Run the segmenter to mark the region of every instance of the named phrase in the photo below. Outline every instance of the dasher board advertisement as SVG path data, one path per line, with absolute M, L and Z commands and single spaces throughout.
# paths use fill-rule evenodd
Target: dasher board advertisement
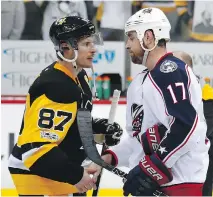
M 29 88 L 32 83 L 42 70 L 52 63 L 57 60 L 56 55 L 53 44 L 49 41 L 4 41 L 3 39 L 2 44 L 1 56 L 2 58 L 1 64 L 2 72 L 2 95 L 26 95 Z M 125 51 L 124 42 L 105 42 L 104 46 L 97 48 L 97 52 L 94 58 L 93 63 L 95 71 L 98 75 L 105 73 L 119 73 L 123 79 L 124 77 L 125 67 L 124 53 Z M 91 69 L 87 69 L 88 74 L 91 74 Z

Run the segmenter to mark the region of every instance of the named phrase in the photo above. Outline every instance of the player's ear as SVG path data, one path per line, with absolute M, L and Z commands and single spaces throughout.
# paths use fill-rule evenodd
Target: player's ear
M 147 30 L 144 34 L 144 38 L 143 41 L 146 46 L 150 46 L 153 42 L 154 44 L 154 40 L 155 40 L 153 32 L 151 30 Z

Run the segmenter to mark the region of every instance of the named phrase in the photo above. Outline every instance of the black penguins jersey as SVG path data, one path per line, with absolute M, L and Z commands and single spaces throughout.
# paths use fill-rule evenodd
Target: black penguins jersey
M 25 110 L 18 140 L 9 159 L 9 169 L 19 194 L 29 194 L 29 189 L 24 189 L 19 185 L 26 185 L 26 181 L 29 188 L 33 186 L 40 188 L 33 192 L 34 196 L 36 194 L 57 195 L 57 189 L 67 191 L 71 193 L 75 192 L 75 188 L 69 184 L 75 185 L 82 178 L 84 169 L 80 166 L 86 156 L 82 146 L 81 140 L 78 131 L 76 117 L 77 109 L 83 106 L 92 111 L 92 95 L 88 83 L 88 77 L 84 69 L 79 73 L 77 78 L 74 78 L 69 70 L 57 62 L 55 62 L 42 71 L 30 88 L 27 96 Z M 47 186 L 44 186 L 47 182 L 51 188 L 52 192 L 46 191 Z M 40 185 L 42 181 L 44 181 L 43 186 Z M 42 177 L 46 180 L 41 181 Z

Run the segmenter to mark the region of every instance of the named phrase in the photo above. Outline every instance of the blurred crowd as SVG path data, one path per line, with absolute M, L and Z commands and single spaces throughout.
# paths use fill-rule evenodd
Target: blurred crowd
M 151 7 L 157 7 L 163 10 L 166 14 L 172 25 L 171 36 L 172 41 L 180 41 L 213 42 L 213 1 L 147 1 L 142 0 L 140 1 L 106 1 L 108 0 L 90 1 L 41 1 L 24 0 L 22 1 L 1 1 L 1 39 L 5 40 L 9 39 L 14 40 L 48 40 L 49 28 L 53 21 L 59 18 L 69 15 L 77 15 L 92 20 L 95 24 L 97 28 L 102 34 L 105 41 L 122 41 L 125 39 L 124 34 L 124 25 L 127 19 L 133 14 L 142 8 Z

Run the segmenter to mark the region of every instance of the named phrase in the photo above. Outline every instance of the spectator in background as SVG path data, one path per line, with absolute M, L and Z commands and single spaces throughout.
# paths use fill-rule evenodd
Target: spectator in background
M 182 9 L 180 13 L 179 11 L 179 17 L 178 24 L 176 30 L 176 31 L 180 31 L 181 35 L 181 37 L 184 37 L 184 40 L 187 41 L 206 42 L 213 42 L 213 33 L 210 31 L 207 32 L 207 30 L 205 33 L 196 31 L 197 30 L 196 25 L 196 21 L 200 16 L 199 17 L 199 12 L 201 13 L 208 10 L 209 9 L 211 14 L 213 7 L 213 2 L 211 1 L 182 1 L 182 6 L 179 7 L 177 4 L 179 1 L 175 1 L 176 5 L 177 5 L 177 9 Z M 200 12 L 200 11 L 204 6 L 204 10 Z M 202 15 L 206 18 L 205 14 Z M 210 20 L 209 23 L 210 25 Z M 192 27 L 195 26 L 194 28 Z
M 40 1 L 24 0 L 25 7 L 26 13 L 26 21 L 24 30 L 21 37 L 22 40 L 42 40 L 42 34 L 41 30 L 43 19 L 43 15 L 46 8 L 48 4 L 48 1 Z
M 189 29 L 187 24 L 183 23 L 185 15 L 188 11 L 188 2 L 183 0 L 182 1 L 174 0 L 175 6 L 176 4 L 176 8 L 178 15 L 178 17 L 177 22 L 175 27 L 174 27 L 176 34 L 176 35 L 180 36 L 176 39 L 179 41 L 185 41 L 189 38 L 188 37 L 189 32 L 188 34 Z
M 23 1 L 1 1 L 1 39 L 4 40 L 8 39 L 13 40 L 19 40 L 21 37 L 22 32 L 24 28 L 25 22 L 25 9 Z
M 84 1 L 86 6 L 88 18 L 91 22 L 92 21 L 95 15 L 95 9 L 93 5 L 93 1 Z
M 194 29 L 194 32 L 201 33 L 212 33 L 213 35 L 213 25 L 211 25 L 212 17 L 212 13 L 207 10 L 204 10 L 201 15 L 203 16 L 201 16 L 202 18 L 202 22 L 196 25 Z
M 98 8 L 102 3 L 103 9 L 103 14 L 99 13 L 100 17 L 101 16 L 100 26 L 100 31 L 102 34 L 104 40 L 107 41 L 124 41 L 124 26 L 125 22 L 131 15 L 131 2 L 129 1 L 109 1 L 101 0 L 99 1 L 93 1 L 95 7 Z
M 71 1 L 49 1 L 49 4 L 48 4 L 44 13 L 44 15 L 42 27 L 42 31 L 43 39 L 45 40 L 49 40 L 49 29 L 51 25 L 56 19 L 61 18 L 67 16 L 79 16 L 83 18 L 88 18 L 86 6 L 84 1 L 73 1 L 69 0 Z
M 102 1 L 98 6 L 99 7 L 94 7 L 95 9 L 96 17 L 97 27 L 100 32 L 100 30 L 101 21 L 103 14 L 103 5 L 104 5 Z

